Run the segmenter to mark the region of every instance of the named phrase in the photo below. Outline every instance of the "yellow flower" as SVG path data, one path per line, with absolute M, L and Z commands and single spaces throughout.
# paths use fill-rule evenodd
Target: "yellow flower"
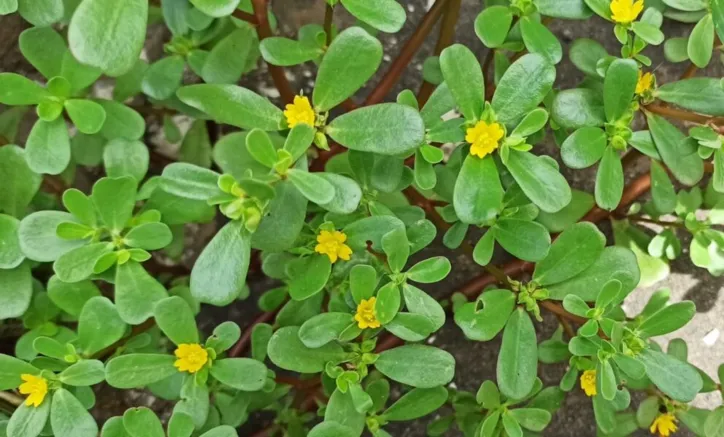
M 345 244 L 347 237 L 344 233 L 336 230 L 332 232 L 324 230 L 323 229 L 317 237 L 318 244 L 315 247 L 315 252 L 327 255 L 331 263 L 335 263 L 339 257 L 344 261 L 349 260 L 352 253 L 350 247 Z
M 374 328 L 379 328 L 381 325 L 377 319 L 375 309 L 376 297 L 372 297 L 367 300 L 362 299 L 359 304 L 355 316 L 355 321 L 357 321 L 359 329 Z
M 654 84 L 654 78 L 653 74 L 648 72 L 644 74 L 641 70 L 639 70 L 637 83 L 635 91 L 636 95 L 642 95 L 652 89 Z
M 175 361 L 174 366 L 181 372 L 187 371 L 192 374 L 198 372 L 208 361 L 208 353 L 200 344 L 179 344 L 174 353 L 178 360 Z
M 41 405 L 47 395 L 48 389 L 47 380 L 40 376 L 36 376 L 29 374 L 22 374 L 21 379 L 25 382 L 20 385 L 19 388 L 20 393 L 28 396 L 25 402 L 26 406 L 32 406 L 37 407 Z
M 480 121 L 474 126 L 467 129 L 465 140 L 471 144 L 470 154 L 482 158 L 491 153 L 499 147 L 499 142 L 503 137 L 505 133 L 500 124 L 496 123 L 489 124 L 484 121 Z
M 586 370 L 582 375 L 580 379 L 580 384 L 586 395 L 590 397 L 597 395 L 596 382 L 596 370 Z
M 677 431 L 678 428 L 676 424 L 677 418 L 671 413 L 665 413 L 657 416 L 650 428 L 650 432 L 653 434 L 658 433 L 660 437 L 667 437 L 671 434 Z
M 287 124 L 291 129 L 299 123 L 304 123 L 314 127 L 315 119 L 315 113 L 311 106 L 309 99 L 305 96 L 295 96 L 292 104 L 286 104 L 284 114 L 286 118 Z
M 644 0 L 613 0 L 610 5 L 610 9 L 612 14 L 611 17 L 615 23 L 626 24 L 633 22 L 643 10 L 644 6 Z

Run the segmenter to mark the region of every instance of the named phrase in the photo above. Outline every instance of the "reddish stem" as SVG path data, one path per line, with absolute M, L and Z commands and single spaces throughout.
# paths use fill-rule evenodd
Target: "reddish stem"
M 290 103 L 294 100 L 295 93 L 286 77 L 283 68 L 267 63 L 269 71 L 272 77 L 274 83 L 280 94 L 283 103 Z M 252 0 L 252 4 L 257 24 L 257 32 L 260 41 L 264 39 L 272 36 L 272 31 L 268 21 L 267 10 L 268 0 Z
M 277 311 L 271 311 L 269 312 L 265 312 L 261 314 L 248 326 L 246 328 L 239 340 L 229 352 L 229 357 L 238 357 L 245 353 L 246 349 L 250 343 L 253 330 L 257 324 L 270 322 L 275 316 Z
M 448 6 L 444 11 L 441 23 L 439 37 L 434 52 L 434 56 L 439 56 L 444 49 L 452 44 L 455 34 L 455 27 L 457 23 L 459 15 L 461 0 L 450 0 Z M 426 81 L 423 81 L 418 96 L 418 103 L 420 107 L 424 106 L 430 96 L 434 90 L 436 86 Z
M 381 102 L 388 93 L 397 82 L 419 48 L 422 45 L 443 12 L 445 6 L 449 0 L 437 0 L 430 10 L 426 14 L 418 27 L 407 42 L 380 82 L 365 100 L 364 105 L 372 105 Z

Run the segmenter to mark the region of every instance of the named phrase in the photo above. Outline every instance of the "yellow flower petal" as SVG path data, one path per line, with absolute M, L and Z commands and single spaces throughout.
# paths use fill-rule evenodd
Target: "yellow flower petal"
M 338 259 L 349 260 L 351 256 L 352 252 L 351 248 L 344 243 L 348 237 L 344 233 L 336 230 L 332 232 L 322 229 L 316 239 L 318 243 L 315 247 L 315 252 L 327 255 L 331 263 L 335 263 Z
M 40 406 L 44 400 L 48 392 L 48 386 L 47 381 L 44 377 L 27 374 L 22 374 L 21 378 L 24 382 L 19 387 L 19 392 L 28 396 L 25 402 L 26 405 L 36 407 Z
M 659 437 L 669 437 L 672 433 L 676 432 L 678 428 L 676 424 L 677 420 L 675 416 L 671 413 L 667 413 L 657 416 L 650 428 L 650 432 L 655 435 L 658 431 Z
M 504 137 L 505 133 L 501 125 L 497 123 L 493 123 L 489 124 L 484 121 L 479 121 L 476 125 L 467 129 L 465 138 L 467 142 L 471 144 L 470 153 L 471 154 L 480 158 L 483 158 L 494 151 L 499 147 L 500 140 Z
M 285 106 L 284 116 L 285 116 L 288 125 L 291 129 L 298 124 L 301 123 L 307 124 L 314 127 L 316 115 L 307 97 L 305 96 L 295 96 L 293 101 L 294 102 Z
M 178 360 L 175 361 L 174 365 L 179 371 L 183 372 L 196 373 L 208 362 L 208 352 L 200 344 L 179 344 L 174 353 Z
M 354 318 L 358 323 L 358 327 L 361 329 L 373 328 L 371 329 L 379 328 L 381 324 L 376 317 L 375 305 L 376 303 L 376 297 L 371 297 L 367 300 L 363 299 L 359 304 Z
M 638 95 L 642 95 L 652 89 L 654 84 L 654 75 L 648 72 L 644 73 L 640 70 L 639 70 L 637 83 L 635 93 Z
M 643 10 L 644 6 L 644 0 L 613 0 L 610 5 L 611 17 L 614 22 L 621 24 L 628 24 L 634 21 Z
M 580 378 L 580 384 L 586 395 L 590 397 L 597 395 L 596 380 L 596 370 L 586 370 Z

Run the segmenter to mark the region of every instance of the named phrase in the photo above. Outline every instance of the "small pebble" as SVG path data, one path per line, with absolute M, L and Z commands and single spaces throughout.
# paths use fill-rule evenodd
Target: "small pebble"
M 710 347 L 714 345 L 717 341 L 720 335 L 720 333 L 719 329 L 715 328 L 705 335 L 702 340 L 704 344 Z

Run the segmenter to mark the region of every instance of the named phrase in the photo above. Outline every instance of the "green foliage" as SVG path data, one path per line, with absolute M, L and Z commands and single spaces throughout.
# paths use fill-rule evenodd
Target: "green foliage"
M 686 342 L 672 339 L 665 353 L 655 340 L 685 327 L 697 314 L 693 301 L 669 302 L 669 290 L 656 291 L 640 314 L 625 313 L 622 303 L 637 287 L 655 284 L 669 273 L 669 262 L 683 255 L 714 276 L 724 275 L 724 160 L 722 126 L 724 91 L 721 78 L 690 74 L 717 61 L 724 29 L 724 1 L 660 0 L 627 11 L 607 0 L 519 0 L 486 2 L 473 24 L 487 59 L 480 64 L 481 48 L 449 43 L 458 3 L 436 4 L 426 20 L 442 15 L 441 44 L 423 66 L 424 84 L 419 94 L 407 89 L 381 103 L 419 44 L 420 31 L 378 82 L 386 35 L 404 28 L 408 9 L 398 0 L 327 0 L 325 24 L 304 24 L 293 37 L 283 37 L 268 2 L 252 0 L 73 0 L 0 0 L 0 15 L 17 13 L 31 25 L 18 37 L 20 52 L 41 76 L 1 72 L 0 76 L 0 162 L 0 322 L 23 330 L 14 343 L 14 356 L 0 353 L 0 388 L 15 407 L 0 415 L 0 436 L 94 437 L 100 433 L 92 412 L 98 385 L 147 391 L 174 404 L 167 426 L 147 407 L 132 408 L 102 425 L 102 437 L 233 437 L 256 410 L 274 414 L 274 433 L 298 437 L 390 436 L 387 425 L 435 414 L 427 434 L 439 437 L 455 426 L 463 436 L 527 436 L 545 432 L 568 392 L 580 386 L 590 398 L 599 434 L 625 436 L 666 419 L 705 437 L 721 436 L 724 423 L 722 406 L 709 411 L 688 406 L 697 394 L 721 390 L 715 380 L 689 362 Z M 450 314 L 468 341 L 500 341 L 495 377 L 472 394 L 449 385 L 469 372 L 433 340 Z M 595 12 L 622 46 L 614 52 L 585 37 L 564 46 L 548 24 L 551 19 L 588 20 Z M 248 298 L 266 314 L 208 327 L 206 306 L 231 307 Z M 658 84 L 649 54 L 660 43 L 669 62 L 692 62 L 682 79 Z M 488 273 L 460 285 L 459 256 L 429 248 L 438 235 L 447 249 L 461 248 Z M 309 89 L 295 97 L 282 67 L 303 65 L 316 71 Z M 169 28 L 162 52 L 139 59 L 151 24 Z M 585 79 L 575 88 L 562 90 L 556 73 L 566 54 Z M 260 56 L 280 94 L 259 93 L 238 83 L 253 84 Z M 570 187 L 571 171 L 595 167 L 595 185 L 591 193 Z M 543 387 L 541 365 L 565 362 L 568 369 L 558 385 Z M 543 311 L 551 311 L 564 321 L 549 338 L 537 338 Z M 661 29 L 664 19 L 688 23 L 689 36 L 667 39 Z M 650 163 L 648 172 L 630 182 L 630 162 L 640 155 Z M 341 7 L 358 20 L 355 27 L 336 29 Z M 613 246 L 594 224 L 606 218 L 612 222 Z M 634 391 L 651 395 L 633 409 Z M 113 84 L 110 100 L 97 82 Z M 496 265 L 503 256 L 516 258 L 509 265 Z M 160 147 L 159 140 L 178 145 L 178 150 Z M 547 145 L 560 145 L 560 161 Z M 634 203 L 650 188 L 650 201 Z M 527 282 L 513 276 L 532 271 Z M 259 281 L 260 272 L 275 282 Z

